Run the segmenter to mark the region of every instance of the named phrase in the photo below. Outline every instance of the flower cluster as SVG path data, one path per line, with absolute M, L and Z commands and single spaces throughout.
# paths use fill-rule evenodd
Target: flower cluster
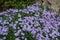
M 43 40 L 49 40 L 50 38 L 49 37 L 51 37 L 52 38 L 52 40 L 54 40 L 57 36 L 60 36 L 60 33 L 58 32 L 58 30 L 59 29 L 58 26 L 60 26 L 60 21 L 56 21 L 55 15 L 57 13 L 53 12 L 53 13 L 48 12 L 44 10 L 43 12 L 42 15 L 41 15 L 42 17 L 41 18 L 38 16 L 35 15 L 35 16 L 33 16 L 31 17 L 29 16 L 29 17 L 24 17 L 24 19 L 20 21 L 22 21 L 22 23 L 20 23 L 22 28 L 23 27 L 23 29 L 21 30 L 28 31 L 28 32 L 31 32 L 32 35 L 33 35 L 34 37 L 36 37 L 37 40 L 42 40 L 43 39 Z M 44 35 L 43 35 L 44 32 Z M 43 27 L 41 28 L 41 27 Z M 39 14 L 38 14 L 39 15 Z M 42 28 L 43 28 L 43 29 Z
M 23 40 L 28 40 L 28 38 L 24 36 L 26 36 L 26 33 L 25 33 L 26 31 L 29 32 L 32 35 L 33 38 L 35 38 L 36 40 L 58 40 L 58 38 L 57 37 L 60 36 L 60 32 L 58 32 L 60 26 L 60 16 L 59 16 L 56 18 L 56 12 L 49 12 L 49 11 L 46 11 L 46 9 L 43 10 L 41 13 L 41 8 L 39 8 L 39 6 L 40 4 L 37 3 L 32 5 L 33 5 L 27 6 L 27 8 L 26 9 L 20 9 L 18 10 L 18 9 L 10 9 L 0 13 L 0 35 L 6 35 L 6 36 L 11 33 L 12 36 L 14 34 L 15 37 L 15 40 L 20 40 L 20 39 L 23 39 Z M 22 17 L 24 14 L 26 14 L 26 16 L 24 16 L 23 18 Z M 34 12 L 34 16 L 30 16 L 30 14 L 33 15 Z M 6 39 L 6 37 L 4 36 L 3 38 Z M 0 40 L 4 40 L 1 38 Z M 12 32 L 12 29 L 13 29 L 13 32 Z M 9 28 L 12 28 L 12 29 Z M 21 35 L 21 38 L 20 38 Z M 22 15 L 21 15 L 22 14 Z M 29 16 L 28 16 L 29 15 Z M 10 30 L 9 30 L 10 29 Z M 12 32 L 12 33 L 11 33 Z M 10 37 L 10 36 L 9 36 Z M 13 40 L 13 39 L 12 40 Z M 32 39 L 33 40 L 33 39 Z
M 7 35 L 8 29 L 7 27 L 1 27 L 0 25 L 0 36 L 2 34 L 3 35 Z

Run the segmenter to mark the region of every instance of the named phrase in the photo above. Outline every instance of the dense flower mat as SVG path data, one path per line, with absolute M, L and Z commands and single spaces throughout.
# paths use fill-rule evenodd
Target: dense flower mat
M 60 40 L 59 37 L 60 39 L 60 15 L 56 15 L 56 12 L 51 12 L 47 11 L 45 7 L 41 8 L 38 6 L 42 6 L 41 5 L 37 3 L 35 4 L 28 6 L 24 9 L 18 9 L 20 10 L 16 9 L 10 9 L 3 12 L 0 12 L 0 40 Z

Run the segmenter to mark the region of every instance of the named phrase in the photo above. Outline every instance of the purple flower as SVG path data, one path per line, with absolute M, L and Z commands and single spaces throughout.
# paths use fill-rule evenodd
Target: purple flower
M 20 34 L 21 30 L 19 30 L 15 33 L 14 34 L 15 36 L 19 36 L 19 32 Z
M 23 9 L 22 12 L 25 13 L 29 13 L 27 9 Z
M 3 35 L 7 35 L 8 31 L 8 28 L 6 27 L 0 27 L 0 34 Z

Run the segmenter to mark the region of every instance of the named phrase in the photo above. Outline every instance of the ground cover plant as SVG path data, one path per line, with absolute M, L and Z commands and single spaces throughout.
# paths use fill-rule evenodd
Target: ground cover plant
M 48 11 L 48 8 L 47 7 L 37 3 L 27 6 L 25 7 L 27 8 L 21 9 L 9 9 L 5 11 L 1 12 L 0 13 L 0 40 L 60 40 L 60 15 L 57 15 L 56 12 L 52 12 Z

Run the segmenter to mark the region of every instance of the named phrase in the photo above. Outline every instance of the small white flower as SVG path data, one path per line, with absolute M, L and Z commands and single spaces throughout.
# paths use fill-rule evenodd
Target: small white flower
M 21 35 L 26 35 L 23 33 L 21 33 Z
M 24 39 L 27 40 L 27 38 Z
M 15 21 L 16 25 L 18 22 L 19 21 Z
M 21 17 L 20 19 L 19 17 L 18 21 L 22 21 Z
M 21 40 L 19 38 L 15 38 L 15 40 Z
M 19 34 L 18 33 L 14 33 L 15 36 L 19 36 Z
M 20 13 L 19 15 L 18 13 L 18 17 L 21 17 Z
M 3 39 L 6 39 L 6 37 L 3 37 Z

